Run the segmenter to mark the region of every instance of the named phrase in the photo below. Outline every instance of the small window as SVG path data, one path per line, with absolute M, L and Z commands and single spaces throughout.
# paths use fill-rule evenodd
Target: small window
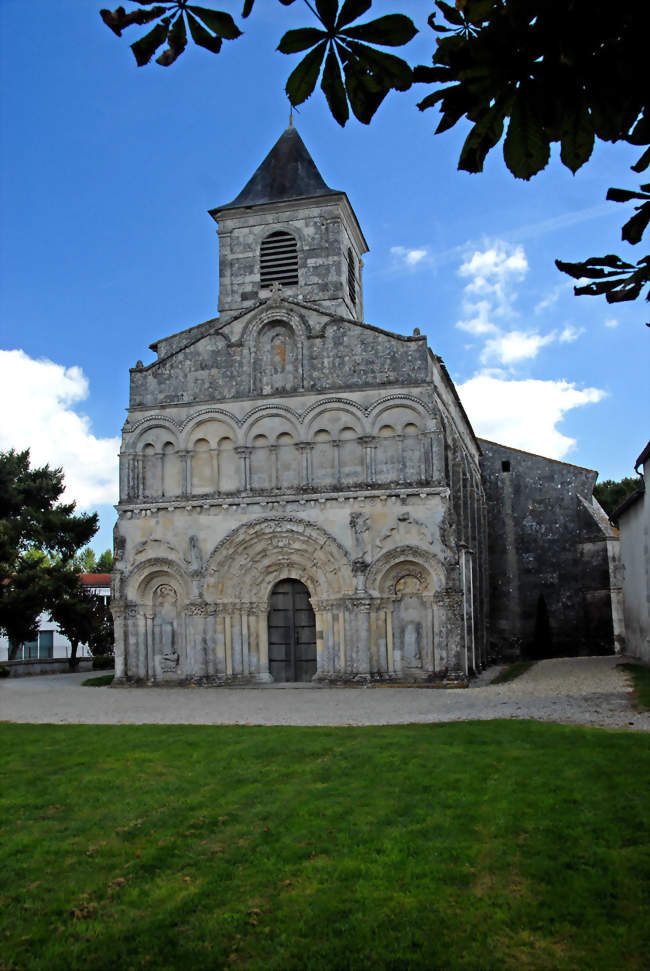
M 350 247 L 347 251 L 347 266 L 348 288 L 351 303 L 356 306 L 356 276 L 354 255 Z
M 298 256 L 296 239 L 290 234 L 282 231 L 276 231 L 265 237 L 260 248 L 260 288 L 270 288 L 274 282 L 284 286 L 298 285 Z
M 501 466 L 503 472 L 510 472 L 511 468 L 511 465 L 509 460 L 506 460 L 502 461 Z

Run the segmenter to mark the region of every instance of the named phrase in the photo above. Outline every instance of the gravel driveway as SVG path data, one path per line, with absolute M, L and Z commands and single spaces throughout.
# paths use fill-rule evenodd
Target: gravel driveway
M 650 712 L 640 713 L 632 709 L 629 677 L 616 667 L 626 658 L 608 657 L 554 659 L 540 662 L 513 682 L 497 686 L 489 683 L 499 669 L 488 669 L 466 689 L 429 689 L 422 687 L 320 687 L 304 685 L 204 688 L 89 688 L 80 686 L 89 674 L 70 674 L 0 680 L 0 721 L 31 723 L 147 724 L 360 725 L 443 722 L 476 719 L 512 718 L 650 731 Z

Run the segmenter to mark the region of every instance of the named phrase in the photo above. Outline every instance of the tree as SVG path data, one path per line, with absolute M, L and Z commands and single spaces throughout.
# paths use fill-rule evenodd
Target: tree
M 110 573 L 113 568 L 113 556 L 110 549 L 105 550 L 98 558 L 91 547 L 86 547 L 79 553 L 75 559 L 75 564 L 79 572 L 86 573 Z
M 98 530 L 97 514 L 74 514 L 75 504 L 58 502 L 64 490 L 62 469 L 30 468 L 29 450 L 21 452 L 12 451 L 0 453 L 0 628 L 14 644 L 36 637 L 39 613 L 48 610 L 77 587 L 78 581 L 74 558 L 78 551 Z
M 106 549 L 99 557 L 96 564 L 96 573 L 108 573 L 112 572 L 114 563 L 112 553 L 110 549 Z
M 624 500 L 641 486 L 642 480 L 637 477 L 625 477 L 618 481 L 609 479 L 596 484 L 593 491 L 598 502 L 609 516 L 619 507 Z
M 505 164 L 516 178 L 529 179 L 548 165 L 551 143 L 560 143 L 560 161 L 575 173 L 590 158 L 596 139 L 607 142 L 623 141 L 646 149 L 632 169 L 640 174 L 650 163 L 650 120 L 648 116 L 647 39 L 650 34 L 650 3 L 612 4 L 607 0 L 456 0 L 455 6 L 438 0 L 427 24 L 438 35 L 431 65 L 411 67 L 406 61 L 378 48 L 405 46 L 417 32 L 414 23 L 400 13 L 357 24 L 353 23 L 373 6 L 368 0 L 314 0 L 315 6 L 304 0 L 317 24 L 287 31 L 277 45 L 282 54 L 305 54 L 287 80 L 286 93 L 293 106 L 303 103 L 314 91 L 319 80 L 333 117 L 343 126 L 351 114 L 367 125 L 390 90 L 406 91 L 415 83 L 436 85 L 417 105 L 423 112 L 437 105 L 442 115 L 435 133 L 447 132 L 464 118 L 472 124 L 459 157 L 459 169 L 480 173 L 487 155 L 502 139 Z M 217 54 L 224 40 L 234 40 L 243 34 L 230 14 L 175 0 L 155 4 L 153 0 L 133 0 L 132 9 L 101 10 L 103 21 L 119 36 L 129 26 L 157 23 L 131 46 L 138 65 L 148 64 L 163 44 L 167 45 L 155 62 L 168 67 L 185 51 L 189 36 L 195 44 Z M 576 262 L 556 261 L 559 270 L 589 282 L 574 288 L 577 295 L 604 295 L 609 303 L 636 299 L 647 285 L 646 299 L 650 300 L 650 256 L 642 256 L 635 264 L 612 254 Z M 650 219 L 650 183 L 641 185 L 640 190 L 610 189 L 606 198 L 618 202 L 640 201 L 633 216 L 624 225 L 621 239 L 635 246 L 641 239 Z M 249 17 L 255 0 L 244 0 L 242 18 Z M 279 0 L 287 7 L 296 0 Z
M 109 611 L 105 606 L 102 598 L 87 591 L 76 578 L 76 583 L 69 588 L 49 609 L 52 618 L 71 645 L 70 667 L 74 668 L 77 663 L 77 652 L 79 643 L 88 643 L 93 654 L 112 654 L 113 637 L 112 622 Z

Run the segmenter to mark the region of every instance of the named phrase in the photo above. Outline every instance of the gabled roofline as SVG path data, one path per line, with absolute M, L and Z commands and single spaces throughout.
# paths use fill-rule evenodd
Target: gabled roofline
M 536 453 L 517 448 L 490 440 L 482 438 L 478 440 L 483 441 L 489 445 L 493 445 L 506 450 L 515 452 L 558 464 L 578 469 L 598 475 L 598 471 L 587 467 L 583 467 L 575 464 L 566 462 Z

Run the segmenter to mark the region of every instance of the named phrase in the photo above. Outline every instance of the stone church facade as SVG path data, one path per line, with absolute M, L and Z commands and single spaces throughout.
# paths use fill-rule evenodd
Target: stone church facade
M 157 360 L 131 369 L 130 406 L 123 432 L 112 605 L 116 644 L 116 683 L 224 683 L 286 681 L 462 681 L 486 664 L 488 651 L 488 510 L 481 468 L 482 452 L 445 367 L 417 330 L 408 338 L 367 324 L 363 319 L 362 266 L 367 244 L 346 194 L 327 187 L 294 127 L 288 128 L 234 202 L 210 211 L 218 226 L 220 249 L 219 317 L 153 343 Z

